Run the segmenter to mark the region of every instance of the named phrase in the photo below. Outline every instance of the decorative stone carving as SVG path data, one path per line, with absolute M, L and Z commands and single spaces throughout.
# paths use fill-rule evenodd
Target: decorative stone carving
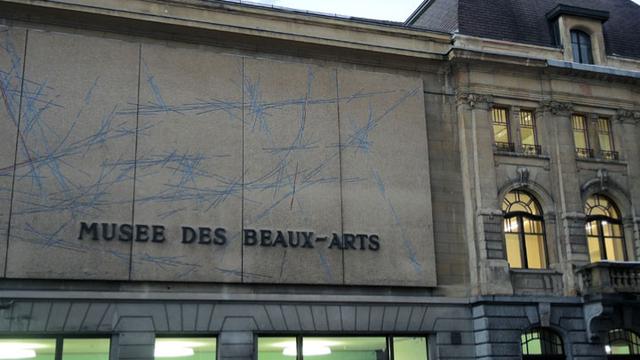
M 581 188 L 583 194 L 587 192 L 591 187 L 597 187 L 597 190 L 601 192 L 606 191 L 609 186 L 610 181 L 608 171 L 607 169 L 602 168 L 597 171 L 596 177 L 586 182 Z
M 538 309 L 540 321 L 540 325 L 543 327 L 549 327 L 550 325 L 551 311 L 551 304 L 549 303 L 539 303 L 538 305 Z
M 635 125 L 636 125 L 640 124 L 640 111 L 632 111 L 623 109 L 619 109 L 617 112 L 616 116 L 617 120 L 623 123 L 631 123 Z
M 528 187 L 529 183 L 530 173 L 529 169 L 525 167 L 518 167 L 516 171 L 517 171 L 518 186 L 521 187 Z
M 545 101 L 541 102 L 541 106 L 544 111 L 548 111 L 555 115 L 566 115 L 570 114 L 573 110 L 573 104 L 569 103 L 559 102 L 551 100 L 549 101 Z
M 492 106 L 493 102 L 493 97 L 490 95 L 478 94 L 463 92 L 456 94 L 457 103 L 463 103 L 468 105 L 472 108 L 483 106 L 488 108 Z
M 606 190 L 609 177 L 608 175 L 608 171 L 605 169 L 599 169 L 597 173 L 597 177 L 599 181 L 600 189 L 602 191 Z

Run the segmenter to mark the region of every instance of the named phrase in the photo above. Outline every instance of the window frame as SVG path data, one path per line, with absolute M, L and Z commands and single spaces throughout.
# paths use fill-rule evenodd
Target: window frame
M 531 156 L 538 156 L 541 154 L 541 150 L 538 136 L 537 125 L 536 110 L 524 108 L 519 110 L 518 124 L 520 147 L 523 154 Z M 522 132 L 523 128 L 532 130 L 534 141 L 533 145 L 523 143 Z M 531 116 L 531 125 L 523 125 L 523 120 L 522 113 L 529 113 Z M 533 151 L 530 150 L 533 149 Z
M 154 333 L 154 344 L 153 348 L 154 352 L 154 360 L 155 358 L 155 345 L 157 339 L 163 339 L 170 338 L 174 339 L 185 338 L 203 338 L 208 339 L 215 338 L 216 340 L 215 360 L 219 359 L 219 348 L 220 350 L 219 341 L 219 333 L 215 332 L 211 333 L 204 333 L 206 334 L 200 333 L 181 332 L 179 333 L 170 332 L 166 333 Z
M 636 359 L 640 358 L 640 335 L 634 331 L 629 329 L 623 328 L 619 328 L 617 329 L 613 329 L 607 332 L 607 346 L 611 347 L 612 339 L 612 333 L 618 332 L 623 334 L 623 337 L 619 337 L 613 340 L 625 340 L 629 346 L 630 354 L 606 354 L 608 359 L 618 359 L 622 360 L 627 359 Z M 635 336 L 637 342 L 634 342 L 632 338 Z
M 613 128 L 613 124 L 610 118 L 605 116 L 597 116 L 596 133 L 598 141 L 600 148 L 600 157 L 605 160 L 611 160 L 615 161 L 619 160 L 619 155 L 616 149 Z M 601 135 L 606 136 L 609 142 L 610 148 L 609 150 L 603 150 Z M 601 131 L 602 129 L 601 124 L 606 123 L 607 131 L 606 133 Z
M 25 339 L 44 340 L 54 340 L 55 342 L 54 360 L 63 360 L 64 342 L 65 339 L 109 339 L 109 351 L 108 356 L 111 357 L 111 350 L 113 334 L 95 333 L 71 334 L 61 334 L 57 333 L 53 334 L 26 334 L 18 332 L 14 334 L 1 335 L 0 340 L 21 340 Z
M 507 106 L 503 106 L 497 105 L 492 107 L 491 108 L 491 119 L 492 133 L 493 143 L 496 151 L 503 152 L 515 152 L 515 146 L 513 142 L 512 132 L 512 128 L 509 116 L 510 116 L 510 108 Z M 506 126 L 507 138 L 507 142 L 498 141 L 495 137 L 495 127 L 496 125 Z M 495 121 L 497 120 L 495 115 L 496 111 L 504 111 L 504 116 L 505 122 L 503 123 Z
M 582 30 L 578 29 L 571 29 L 570 33 L 572 52 L 574 62 L 584 64 L 593 65 L 594 63 L 593 45 L 592 38 L 590 34 Z M 587 59 L 583 59 L 583 51 L 587 52 Z
M 505 255 L 507 254 L 507 249 L 506 234 L 517 234 L 518 236 L 520 251 L 520 256 L 522 267 L 514 267 L 509 264 L 511 269 L 524 270 L 533 270 L 537 271 L 549 269 L 549 263 L 546 230 L 546 226 L 542 209 L 537 199 L 531 194 L 525 191 L 515 189 L 506 193 L 503 198 L 503 204 L 508 195 L 512 193 L 521 193 L 526 195 L 530 198 L 540 214 L 537 215 L 522 211 L 517 211 L 507 212 L 503 209 L 503 223 L 502 230 L 504 235 Z M 527 252 L 526 235 L 542 235 L 544 255 L 542 260 L 544 260 L 544 267 L 540 268 L 529 268 Z M 540 234 L 531 234 L 525 233 L 524 222 L 525 218 L 540 222 L 542 230 Z M 504 231 L 504 222 L 515 217 L 518 224 L 518 233 Z
M 565 343 L 560 333 L 548 327 L 536 327 L 524 331 L 520 334 L 522 359 L 525 360 L 535 360 L 539 359 L 552 360 L 562 360 L 566 359 L 565 348 Z M 545 348 L 544 343 L 551 340 L 550 336 L 553 336 L 559 340 L 560 348 L 562 352 L 561 354 L 549 353 L 545 353 L 544 350 L 549 348 Z M 541 354 L 529 354 L 528 345 L 529 341 L 539 339 L 541 346 Z M 522 342 L 522 338 L 529 334 L 538 332 L 539 337 L 530 339 L 525 342 Z M 523 351 L 526 346 L 527 350 L 527 354 Z
M 579 159 L 590 159 L 594 157 L 593 151 L 589 137 L 589 132 L 588 115 L 581 113 L 572 113 L 570 121 L 571 119 L 572 134 L 576 156 Z M 584 138 L 585 148 L 578 147 L 578 144 L 576 142 L 576 131 L 581 131 Z M 581 118 L 583 125 L 583 129 L 579 129 L 575 127 L 575 119 Z
M 399 338 L 416 337 L 425 339 L 426 351 L 428 360 L 433 358 L 432 349 L 434 344 L 432 344 L 432 334 L 402 333 L 398 333 L 394 334 L 374 332 L 365 334 L 361 333 L 355 333 L 346 332 L 337 334 L 332 332 L 319 332 L 308 334 L 302 334 L 298 332 L 293 334 L 284 332 L 276 333 L 254 333 L 254 341 L 256 351 L 255 355 L 257 360 L 259 353 L 258 342 L 260 338 L 295 338 L 296 342 L 297 356 L 291 360 L 305 360 L 302 352 L 303 348 L 303 338 L 311 338 L 315 337 L 330 338 L 370 338 L 374 337 L 385 338 L 387 353 L 387 358 L 383 360 L 394 360 L 393 345 L 393 338 Z M 312 360 L 314 356 L 309 356 L 306 360 Z
M 603 220 L 620 226 L 620 231 L 622 243 L 623 255 L 623 261 L 629 261 L 626 245 L 626 241 L 624 232 L 624 228 L 622 220 L 622 216 L 618 206 L 610 197 L 600 194 L 594 194 L 589 196 L 585 202 L 585 228 L 592 222 L 596 222 L 598 233 L 597 235 L 600 254 L 601 259 L 598 261 L 617 261 L 615 260 L 610 260 L 607 255 L 606 244 L 605 240 L 608 238 L 616 238 L 614 237 L 606 237 L 604 233 L 604 229 L 602 224 Z M 595 197 L 600 197 L 606 199 L 617 214 L 618 218 L 602 215 L 589 215 L 586 210 L 589 200 Z M 589 235 L 587 231 L 585 231 L 585 236 L 587 240 L 587 246 L 589 253 L 589 237 L 593 237 L 593 235 Z M 593 262 L 590 256 L 590 262 Z

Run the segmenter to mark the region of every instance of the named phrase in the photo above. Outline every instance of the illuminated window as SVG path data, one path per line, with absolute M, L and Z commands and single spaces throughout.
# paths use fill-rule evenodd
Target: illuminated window
M 62 360 L 109 360 L 110 340 L 105 338 L 99 339 L 84 338 L 80 339 L 63 339 L 63 351 Z
M 587 236 L 589 253 L 591 262 L 595 262 L 603 260 L 618 261 L 625 261 L 626 255 L 622 225 L 620 214 L 615 205 L 610 199 L 601 195 L 593 195 L 587 201 L 585 205 L 585 213 L 587 216 L 586 232 Z
M 597 124 L 597 129 L 598 137 L 600 148 L 601 155 L 603 159 L 612 160 L 618 160 L 618 154 L 615 150 L 611 128 L 611 123 L 609 119 L 605 118 L 599 118 Z
M 620 329 L 612 330 L 608 333 L 608 343 L 605 347 L 605 350 L 609 358 L 615 358 L 619 356 L 622 358 L 629 358 L 625 355 L 640 355 L 640 337 L 635 333 L 631 331 Z
M 492 122 L 495 146 L 498 151 L 505 151 L 512 152 L 515 150 L 510 138 L 509 126 L 507 109 L 503 108 L 492 108 Z
M 593 64 L 593 58 L 591 40 L 590 36 L 586 33 L 582 31 L 578 30 L 571 30 L 571 36 L 573 55 L 574 62 L 582 63 L 587 64 Z
M 521 335 L 521 341 L 523 360 L 544 359 L 554 360 L 555 359 L 565 359 L 562 339 L 558 334 L 549 329 L 541 328 L 537 328 L 526 332 Z
M 524 110 L 520 110 L 520 119 L 519 123 L 520 127 L 520 134 L 522 150 L 523 153 L 529 155 L 540 155 L 540 149 L 538 145 L 537 145 L 535 117 L 532 111 Z
M 507 257 L 508 262 L 511 268 L 543 269 L 547 267 L 543 218 L 540 208 L 535 199 L 525 192 L 519 191 L 512 191 L 506 195 L 503 201 L 502 208 L 504 215 L 503 227 L 504 227 Z
M 109 338 L 63 338 L 59 337 L 46 339 L 30 338 L 0 339 L 0 359 L 8 359 L 12 360 L 23 359 L 48 360 L 109 360 L 110 342 Z M 56 356 L 61 353 L 61 357 Z
M 354 359 L 389 360 L 428 360 L 427 337 L 387 337 L 383 336 L 375 337 L 305 337 L 299 336 L 295 337 L 258 337 L 258 360 L 281 360 L 304 359 L 339 360 Z M 301 356 L 297 353 L 302 350 Z
M 38 360 L 54 360 L 56 352 L 56 339 L 0 339 L 0 353 L 3 359 L 25 359 L 34 358 Z
M 179 338 L 155 338 L 154 358 L 157 360 L 161 360 L 168 358 L 171 360 L 216 360 L 216 338 L 200 338 L 202 337 L 186 338 L 181 337 Z
M 572 125 L 574 141 L 576 151 L 576 155 L 580 158 L 589 158 L 593 157 L 592 151 L 589 147 L 587 132 L 587 127 L 586 118 L 582 115 L 572 115 Z

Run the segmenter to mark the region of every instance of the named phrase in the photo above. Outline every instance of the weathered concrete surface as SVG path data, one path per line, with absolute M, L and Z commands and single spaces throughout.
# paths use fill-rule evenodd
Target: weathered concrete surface
M 139 124 L 135 204 L 135 224 L 163 224 L 166 229 L 164 243 L 135 242 L 133 250 L 132 280 L 178 280 L 224 282 L 241 280 L 242 156 L 242 57 L 220 55 L 207 48 L 169 45 L 144 44 L 142 49 Z M 184 240 L 193 242 L 183 243 L 182 226 L 188 226 L 200 233 L 200 227 L 211 229 L 211 238 L 215 237 L 215 228 L 226 228 L 226 242 L 208 238 L 204 229 L 203 236 L 196 240 L 190 233 Z
M 0 33 L 0 130 L 0 164 L 0 274 L 4 275 L 6 256 L 7 236 L 9 222 L 15 154 L 15 147 L 19 118 L 20 96 L 22 84 L 23 61 L 26 31 L 12 28 Z
M 76 35 L 30 31 L 27 52 L 28 57 L 19 137 L 13 209 L 7 273 L 7 277 L 90 279 L 128 279 L 130 242 L 78 240 L 80 221 L 130 223 L 132 218 L 133 168 L 135 136 L 135 106 L 137 94 L 138 46 L 122 41 Z
M 305 243 L 294 233 L 295 241 L 290 243 L 288 230 L 314 232 L 316 237 L 330 236 L 334 232 L 341 233 L 340 190 L 340 163 L 336 92 L 336 69 L 310 65 L 247 59 L 245 66 L 245 181 L 244 228 L 285 231 L 287 247 L 275 242 L 277 234 L 264 243 L 271 246 L 244 246 L 244 282 L 306 283 L 343 283 L 341 248 L 328 249 L 328 241 L 311 243 L 312 247 L 304 247 Z
M 433 286 L 436 281 L 431 205 L 423 87 L 420 79 L 390 74 L 339 70 L 339 82 L 343 191 L 343 209 L 344 233 L 372 233 L 380 235 L 380 251 L 362 251 L 360 245 L 353 249 L 345 250 L 345 283 L 350 284 L 365 284 L 419 286 Z

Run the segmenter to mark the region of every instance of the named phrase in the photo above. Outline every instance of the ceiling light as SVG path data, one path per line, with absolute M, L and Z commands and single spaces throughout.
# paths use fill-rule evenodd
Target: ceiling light
M 35 358 L 36 354 L 35 350 L 29 349 L 21 349 L 15 348 L 5 349 L 5 347 L 0 347 L 0 359 L 24 359 Z
M 189 357 L 194 355 L 194 351 L 192 348 L 175 346 L 164 346 L 160 345 L 159 347 L 157 344 L 154 352 L 154 356 L 159 358 L 172 357 Z
M 331 354 L 331 350 L 328 346 L 312 344 L 305 344 L 303 347 L 303 356 L 312 356 L 327 355 Z M 296 347 L 286 347 L 283 351 L 283 355 L 288 356 L 297 356 L 297 351 Z

